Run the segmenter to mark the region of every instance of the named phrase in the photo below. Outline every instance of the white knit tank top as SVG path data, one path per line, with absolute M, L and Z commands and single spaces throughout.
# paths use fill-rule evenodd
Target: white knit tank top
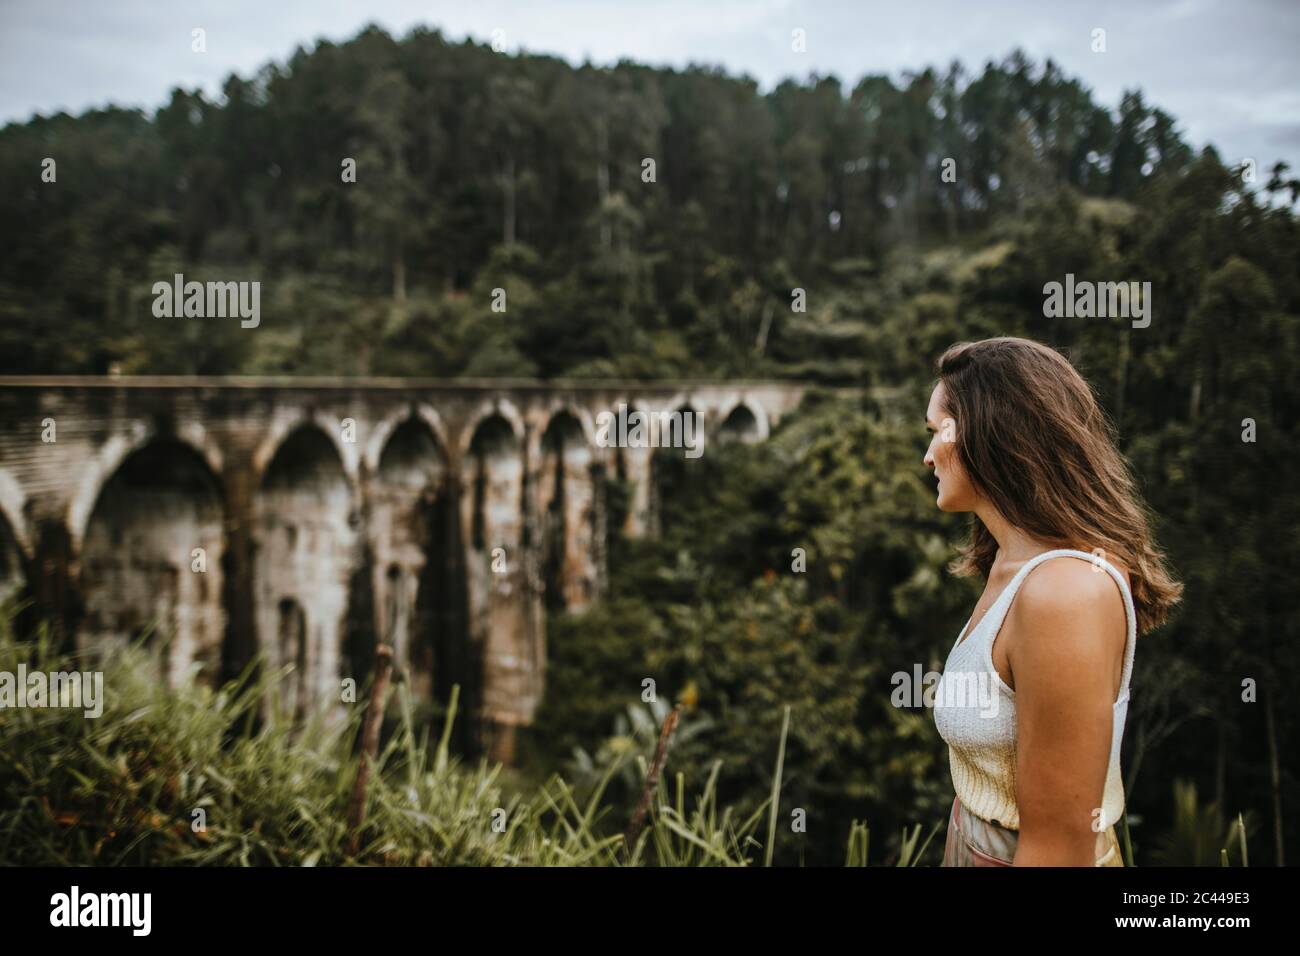
M 1088 552 L 1059 548 L 1038 555 L 1026 562 L 964 641 L 965 626 L 949 654 L 934 696 L 933 714 L 939 734 L 949 746 L 949 757 L 956 796 L 976 816 L 1011 830 L 1018 830 L 1020 821 L 1016 798 L 1016 727 L 1015 692 L 1001 678 L 992 662 L 992 647 L 1014 597 L 1027 575 L 1038 565 L 1054 557 L 1067 556 L 1083 559 L 1108 572 L 1121 589 L 1127 615 L 1127 639 L 1119 693 L 1113 707 L 1111 749 L 1101 808 L 1103 829 L 1116 823 L 1125 806 L 1119 760 L 1129 698 L 1129 688 L 1136 638 L 1136 613 L 1126 579 L 1112 564 Z

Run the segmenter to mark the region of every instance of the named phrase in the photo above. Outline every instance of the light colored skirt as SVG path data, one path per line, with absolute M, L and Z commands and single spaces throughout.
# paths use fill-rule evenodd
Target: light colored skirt
M 991 823 L 976 816 L 955 798 L 950 816 L 945 847 L 943 866 L 1011 866 L 1018 842 L 1018 832 Z M 1097 834 L 1096 866 L 1124 866 L 1114 825 Z

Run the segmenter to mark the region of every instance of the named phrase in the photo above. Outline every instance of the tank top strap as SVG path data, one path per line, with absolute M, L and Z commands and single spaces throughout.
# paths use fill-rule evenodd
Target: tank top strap
M 1124 601 L 1127 624 L 1126 644 L 1119 693 L 1116 703 L 1127 700 L 1130 680 L 1134 659 L 1136 636 L 1136 611 L 1128 583 L 1116 567 L 1100 555 L 1073 549 L 1054 549 L 1037 555 L 1027 561 L 1008 584 L 986 616 L 992 620 L 986 630 L 983 619 L 978 627 L 985 632 L 981 636 L 986 640 L 999 632 L 1014 597 L 1025 579 L 1034 568 L 1050 559 L 1063 556 L 1070 556 L 1090 562 L 1099 570 L 1106 570 L 1119 587 Z

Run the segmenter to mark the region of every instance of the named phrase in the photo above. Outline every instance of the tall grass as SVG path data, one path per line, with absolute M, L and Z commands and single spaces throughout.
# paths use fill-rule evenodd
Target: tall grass
M 268 716 L 258 706 L 284 674 L 249 672 L 217 690 L 189 677 L 172 690 L 161 685 L 151 653 L 138 644 L 111 653 L 92 667 L 104 672 L 104 709 L 100 718 L 87 718 L 80 709 L 48 707 L 0 710 L 0 865 L 92 865 L 749 866 L 771 861 L 781 784 L 780 757 L 770 798 L 745 820 L 718 802 L 716 762 L 701 792 L 691 794 L 681 773 L 659 780 L 644 827 L 631 848 L 622 844 L 622 820 L 611 820 L 603 796 L 609 781 L 634 761 L 645 774 L 645 755 L 631 749 L 607 766 L 585 795 L 556 773 L 527 794 L 509 794 L 499 781 L 500 765 L 466 763 L 448 751 L 455 699 L 435 743 L 429 726 L 418 726 L 408 688 L 400 684 L 387 709 L 387 732 L 371 774 L 365 820 L 356 854 L 347 853 L 346 813 L 359 758 L 356 744 L 365 697 L 339 717 L 316 713 L 302 726 L 272 708 Z M 21 641 L 0 621 L 0 671 L 64 671 L 92 669 L 87 661 L 55 651 L 45 631 L 31 641 Z

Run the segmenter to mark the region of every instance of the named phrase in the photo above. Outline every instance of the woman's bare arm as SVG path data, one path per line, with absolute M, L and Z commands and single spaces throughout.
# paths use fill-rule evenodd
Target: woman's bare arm
M 1021 824 L 1014 865 L 1094 865 L 1097 832 L 1116 822 L 1099 819 L 1111 744 L 1115 669 L 1124 652 L 1127 625 L 1122 595 L 1110 575 L 1078 560 L 1049 560 L 1029 574 L 1016 596 L 998 641 L 1007 640 L 1006 652 L 1014 680 L 1017 722 L 1017 800 Z

